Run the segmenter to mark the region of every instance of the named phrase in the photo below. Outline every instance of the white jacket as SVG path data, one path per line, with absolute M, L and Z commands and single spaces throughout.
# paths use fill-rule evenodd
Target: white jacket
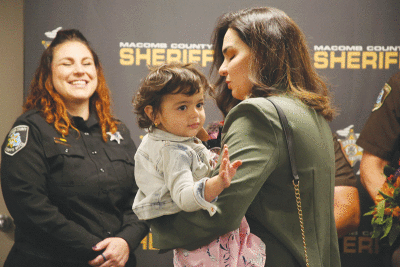
M 217 207 L 204 199 L 204 191 L 205 183 L 211 172 L 210 153 L 198 138 L 194 137 L 181 137 L 155 128 L 152 132 L 145 135 L 135 155 L 135 177 L 139 190 L 136 195 L 132 208 L 136 215 L 142 220 L 147 220 L 166 215 L 177 213 L 181 211 L 191 212 L 202 209 L 207 210 L 211 216 L 215 214 Z

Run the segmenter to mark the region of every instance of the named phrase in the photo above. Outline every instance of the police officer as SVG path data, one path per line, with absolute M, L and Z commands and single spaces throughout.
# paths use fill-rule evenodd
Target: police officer
M 400 124 L 400 71 L 392 76 L 382 89 L 374 106 L 371 114 L 363 128 L 357 141 L 357 145 L 361 146 L 364 150 L 363 156 L 361 161 L 360 170 L 360 175 L 361 181 L 373 200 L 385 181 L 385 177 L 383 173 L 383 167 L 393 161 L 398 161 L 398 156 L 396 152 L 399 150 Z
M 148 232 L 147 224 L 139 221 L 131 208 L 137 189 L 134 178 L 134 155 L 136 148 L 125 125 L 111 117 L 109 94 L 99 60 L 83 35 L 78 30 L 65 30 L 58 32 L 56 37 L 42 55 L 41 61 L 31 85 L 30 93 L 24 106 L 24 114 L 17 119 L 2 146 L 1 183 L 5 202 L 15 222 L 15 243 L 6 260 L 5 267 L 14 266 L 38 266 L 42 267 L 59 266 L 137 266 L 133 252 Z
M 400 72 L 396 72 L 383 87 L 372 110 L 371 114 L 363 128 L 357 141 L 357 145 L 361 146 L 364 150 L 360 166 L 360 178 L 363 185 L 371 197 L 374 201 L 386 178 L 383 172 L 384 167 L 389 164 L 396 168 L 398 167 L 399 155 L 400 119 Z M 400 260 L 394 260 L 398 262 Z

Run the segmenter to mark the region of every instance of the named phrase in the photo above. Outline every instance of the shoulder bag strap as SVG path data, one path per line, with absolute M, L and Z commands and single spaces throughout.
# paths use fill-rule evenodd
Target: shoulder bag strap
M 285 136 L 288 149 L 290 165 L 291 165 L 293 179 L 292 184 L 293 182 L 295 192 L 296 202 L 299 218 L 303 243 L 306 265 L 308 267 L 310 266 L 308 257 L 306 244 L 305 237 L 304 225 L 302 211 L 300 194 L 299 183 L 300 183 L 295 161 L 293 146 L 294 141 L 293 140 L 293 135 L 287 119 L 284 112 L 280 107 L 280 106 L 270 99 L 265 98 L 273 104 L 277 111 Z

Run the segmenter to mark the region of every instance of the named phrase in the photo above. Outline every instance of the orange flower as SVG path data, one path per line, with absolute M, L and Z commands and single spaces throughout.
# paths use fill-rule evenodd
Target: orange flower
M 381 191 L 385 194 L 392 197 L 394 192 L 394 188 L 388 187 L 390 186 L 386 183 L 384 183 L 382 187 Z
M 384 215 L 391 215 L 392 213 L 392 209 L 390 208 L 385 208 L 384 213 Z
M 393 211 L 392 216 L 398 218 L 400 217 L 400 206 L 399 208 L 398 206 L 394 208 Z

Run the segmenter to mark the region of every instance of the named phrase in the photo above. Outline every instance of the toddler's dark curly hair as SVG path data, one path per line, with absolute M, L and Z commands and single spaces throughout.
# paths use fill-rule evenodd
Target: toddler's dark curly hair
M 165 63 L 159 66 L 149 67 L 150 72 L 143 80 L 138 91 L 134 96 L 132 102 L 134 109 L 134 113 L 137 114 L 137 121 L 140 128 L 145 129 L 152 130 L 153 122 L 153 118 L 148 117 L 145 112 L 145 107 L 148 105 L 152 106 L 154 116 L 160 112 L 161 104 L 164 96 L 170 94 L 184 94 L 190 96 L 195 94 L 203 90 L 204 94 L 208 93 L 209 95 L 213 96 L 214 89 L 205 76 L 198 68 L 195 64 L 191 63 L 185 64 L 178 62 L 173 62 L 171 63 Z

